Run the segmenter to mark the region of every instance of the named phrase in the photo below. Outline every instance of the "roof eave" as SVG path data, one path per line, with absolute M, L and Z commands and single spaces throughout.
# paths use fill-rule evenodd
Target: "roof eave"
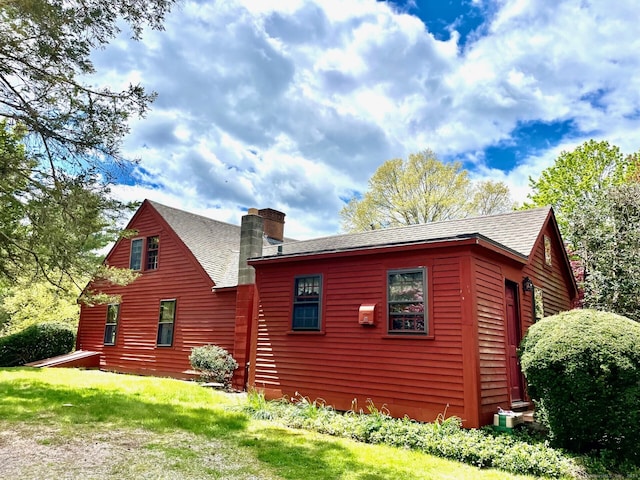
M 357 256 L 386 251 L 394 252 L 412 250 L 418 247 L 434 248 L 473 245 L 478 245 L 496 252 L 523 264 L 528 263 L 528 257 L 523 255 L 480 234 L 474 233 L 472 234 L 460 235 L 453 237 L 399 243 L 353 247 L 349 248 L 275 255 L 264 257 L 255 257 L 248 260 L 249 265 L 266 265 L 283 261 L 318 260 L 333 257 Z

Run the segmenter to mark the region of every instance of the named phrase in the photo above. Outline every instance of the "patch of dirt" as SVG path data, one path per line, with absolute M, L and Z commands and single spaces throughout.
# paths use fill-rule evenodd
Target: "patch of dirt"
M 86 427 L 73 431 L 63 432 L 52 427 L 8 424 L 0 421 L 0 479 L 53 480 L 72 479 L 199 479 L 216 478 L 252 480 L 274 478 L 268 474 L 257 476 L 261 469 L 253 460 L 240 455 L 229 446 L 222 443 L 206 441 L 189 434 L 178 434 L 162 435 L 140 430 L 119 430 L 88 432 Z

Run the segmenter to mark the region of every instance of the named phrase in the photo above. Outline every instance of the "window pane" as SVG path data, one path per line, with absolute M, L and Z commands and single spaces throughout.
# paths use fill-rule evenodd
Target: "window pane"
M 172 344 L 174 321 L 175 323 L 176 307 L 176 300 L 166 300 L 160 302 L 160 311 L 157 342 L 158 345 L 168 346 Z
M 391 330 L 400 331 L 414 332 L 419 331 L 423 332 L 425 329 L 425 322 L 423 316 L 399 315 L 392 315 L 390 321 L 390 326 Z
M 130 269 L 135 270 L 140 270 L 142 263 L 142 255 L 143 239 L 136 239 L 131 241 Z
M 302 304 L 300 305 L 294 305 L 294 309 L 293 328 L 306 329 L 314 329 L 318 328 L 318 304 Z
M 107 307 L 107 315 L 105 327 L 104 340 L 104 344 L 109 345 L 114 345 L 116 337 L 117 325 L 119 317 L 119 304 L 109 304 Z
M 114 345 L 115 343 L 116 331 L 116 325 L 111 324 L 105 326 L 105 329 L 104 344 L 109 345 Z
M 175 310 L 176 302 L 172 300 L 173 301 L 162 301 L 160 308 L 160 322 L 173 322 L 175 317 Z
M 422 272 L 414 272 L 412 273 L 395 273 L 389 275 L 389 301 L 423 301 L 423 283 Z
M 312 330 L 319 330 L 320 326 L 320 310 L 321 288 L 322 279 L 320 275 L 315 275 L 311 276 L 301 277 L 295 279 L 292 326 L 293 329 Z
M 534 286 L 533 295 L 533 301 L 534 321 L 541 320 L 544 316 L 544 309 L 543 290 L 540 288 Z
M 551 266 L 552 266 L 552 253 L 551 248 L 552 250 L 551 240 L 548 236 L 544 236 L 544 256 L 546 265 Z
M 108 304 L 107 315 L 107 319 L 106 323 L 109 324 L 115 324 L 118 322 L 119 306 L 118 304 L 110 304 L 109 306 Z
M 388 328 L 390 332 L 401 333 L 426 333 L 425 304 L 425 284 L 424 269 L 407 271 L 394 272 L 388 273 L 388 315 L 389 323 Z
M 389 303 L 389 309 L 390 313 L 420 313 L 424 312 L 424 303 Z
M 320 277 L 308 277 L 300 278 L 296 279 L 296 301 L 318 301 L 320 293 Z
M 163 324 L 159 324 L 158 335 L 158 339 L 157 341 L 158 345 L 172 345 L 173 329 L 173 323 L 165 323 Z
M 147 256 L 146 269 L 151 270 L 156 269 L 158 266 L 159 236 L 147 237 Z

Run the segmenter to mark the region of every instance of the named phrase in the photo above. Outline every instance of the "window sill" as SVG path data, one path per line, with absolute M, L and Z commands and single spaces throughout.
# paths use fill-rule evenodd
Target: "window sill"
M 387 333 L 382 336 L 383 339 L 390 339 L 413 340 L 435 340 L 435 336 L 432 334 L 428 335 L 420 334 L 397 334 Z
M 290 330 L 285 333 L 288 335 L 316 335 L 314 336 L 321 335 L 326 335 L 325 331 L 321 330 Z

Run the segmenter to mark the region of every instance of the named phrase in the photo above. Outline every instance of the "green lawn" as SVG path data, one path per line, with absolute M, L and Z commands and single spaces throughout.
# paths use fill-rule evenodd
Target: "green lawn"
M 200 387 L 196 384 L 174 380 L 68 369 L 17 369 L 0 369 L 0 478 L 165 479 L 367 479 L 505 479 L 528 478 L 493 470 L 483 470 L 419 453 L 391 447 L 364 444 L 305 431 L 282 428 L 270 423 L 250 419 L 237 408 L 245 401 L 242 395 L 231 395 Z

